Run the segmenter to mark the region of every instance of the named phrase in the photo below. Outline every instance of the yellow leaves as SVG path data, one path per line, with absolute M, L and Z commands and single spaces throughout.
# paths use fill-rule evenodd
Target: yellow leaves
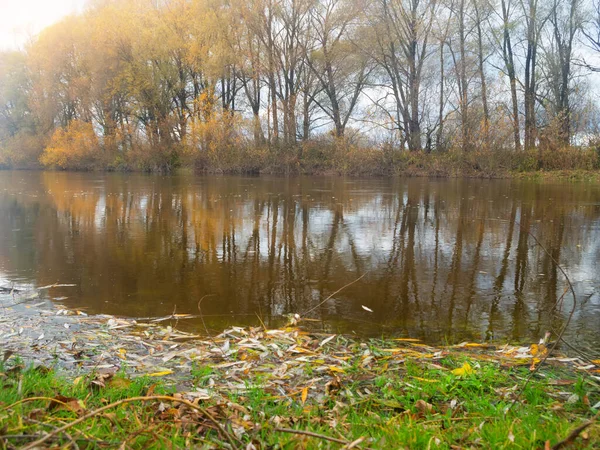
M 243 137 L 239 131 L 244 128 L 243 118 L 232 115 L 222 108 L 217 101 L 214 91 L 205 90 L 194 103 L 199 117 L 190 119 L 190 129 L 185 138 L 185 153 L 193 157 L 202 154 L 207 156 L 214 162 L 226 160 L 230 147 L 240 145 L 243 141 Z M 260 161 L 261 155 L 255 155 Z
M 311 350 L 298 346 L 295 347 L 289 350 L 292 353 L 297 353 L 308 354 L 312 355 L 316 353 L 315 352 Z
M 412 378 L 419 381 L 427 383 L 435 383 L 439 382 L 439 380 L 429 379 L 413 376 Z M 461 369 L 457 369 L 455 370 L 459 370 Z
M 48 146 L 40 157 L 40 161 L 44 166 L 51 167 L 69 168 L 73 169 L 90 167 L 97 155 L 99 155 L 99 142 L 93 128 L 93 124 L 77 120 L 73 120 L 67 128 L 60 128 L 55 131 Z
M 171 370 L 163 370 L 165 371 L 161 371 L 153 373 L 146 375 L 149 377 L 160 377 L 168 375 L 173 373 L 173 371 Z
M 302 389 L 301 396 L 301 401 L 303 405 L 304 405 L 307 399 L 308 393 L 308 387 L 306 387 Z
M 458 345 L 457 346 L 457 347 L 468 348 L 484 348 L 488 346 L 485 344 L 477 343 L 473 343 L 465 342 Z
M 464 363 L 462 367 L 452 370 L 452 374 L 459 376 L 469 375 L 474 373 L 475 371 L 474 370 L 469 363 Z
M 436 355 L 432 353 L 422 353 L 411 349 L 405 348 L 383 348 L 378 351 L 385 352 L 389 352 L 394 354 L 398 353 L 402 353 L 403 356 L 413 357 L 417 359 L 427 359 L 432 358 Z
M 542 361 L 538 358 L 533 358 L 531 362 L 530 368 L 530 371 L 534 371 L 536 367 L 536 364 L 538 364 Z
M 534 356 L 538 356 L 542 357 L 546 355 L 548 350 L 544 344 L 532 344 L 530 348 L 531 355 Z
M 113 389 L 123 390 L 127 389 L 131 386 L 132 382 L 131 380 L 126 378 L 120 377 L 114 377 L 108 381 L 108 386 Z

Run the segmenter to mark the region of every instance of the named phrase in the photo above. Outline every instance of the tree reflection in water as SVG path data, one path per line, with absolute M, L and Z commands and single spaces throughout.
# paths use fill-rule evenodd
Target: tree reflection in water
M 203 295 L 214 294 L 202 304 L 209 323 L 216 328 L 231 324 L 257 323 L 257 314 L 269 325 L 278 325 L 284 313 L 308 311 L 340 287 L 368 272 L 365 277 L 310 313 L 316 327 L 369 334 L 398 334 L 438 341 L 495 339 L 528 340 L 540 338 L 549 327 L 561 328 L 571 301 L 567 296 L 560 310 L 556 304 L 566 285 L 549 256 L 536 246 L 528 233 L 534 233 L 572 277 L 581 300 L 569 335 L 590 346 L 599 344 L 600 314 L 599 281 L 596 267 L 600 260 L 600 186 L 512 181 L 395 179 L 194 177 L 32 172 L 1 172 L 0 177 L 0 269 L 5 280 L 46 285 L 56 282 L 75 283 L 78 287 L 52 290 L 53 297 L 67 296 L 66 304 L 93 312 L 133 316 L 160 316 L 172 313 L 197 313 L 197 302 Z

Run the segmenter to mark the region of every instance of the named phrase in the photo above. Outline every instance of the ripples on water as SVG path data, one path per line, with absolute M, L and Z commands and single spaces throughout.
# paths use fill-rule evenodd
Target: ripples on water
M 256 324 L 258 315 L 270 326 L 281 324 L 283 314 L 312 310 L 310 317 L 322 320 L 311 324 L 330 330 L 372 335 L 390 334 L 417 337 L 433 342 L 490 339 L 520 341 L 538 340 L 549 328 L 561 329 L 573 301 L 568 295 L 558 302 L 567 285 L 550 258 L 528 234 L 533 233 L 570 275 L 578 296 L 578 305 L 568 335 L 571 341 L 593 348 L 600 348 L 600 185 L 474 180 L 299 178 L 194 177 L 34 172 L 0 172 L 0 285 L 75 283 L 77 288 L 54 289 L 50 294 L 70 306 L 92 312 L 140 317 L 197 312 L 198 300 L 209 293 L 202 306 L 210 327 L 219 328 L 233 324 Z M 315 309 L 331 293 L 366 273 L 363 278 Z M 201 326 L 193 320 L 185 325 L 191 328 Z

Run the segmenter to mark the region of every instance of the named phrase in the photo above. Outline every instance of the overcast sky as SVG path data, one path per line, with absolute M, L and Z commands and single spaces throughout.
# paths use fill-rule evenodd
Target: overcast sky
M 43 28 L 57 21 L 64 16 L 81 9 L 86 0 L 0 0 L 0 50 L 13 49 L 22 47 L 32 35 L 39 33 Z

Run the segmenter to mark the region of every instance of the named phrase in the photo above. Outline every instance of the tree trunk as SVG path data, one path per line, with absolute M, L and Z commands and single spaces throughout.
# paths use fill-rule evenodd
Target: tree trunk
M 516 86 L 517 85 L 516 78 L 513 53 L 509 30 L 510 26 L 509 19 L 509 9 L 510 5 L 507 5 L 506 0 L 501 1 L 503 20 L 503 55 L 510 83 L 512 108 L 513 130 L 515 151 L 520 151 L 521 147 L 520 136 L 520 129 L 518 109 L 517 89 Z
M 459 27 L 459 42 L 460 60 L 459 75 L 461 88 L 460 91 L 460 103 L 461 119 L 462 143 L 463 151 L 467 151 L 470 150 L 471 135 L 470 134 L 468 103 L 468 86 L 466 71 L 466 51 L 465 46 L 466 42 L 465 29 L 465 0 L 461 0 L 458 13 Z
M 481 18 L 478 0 L 474 0 L 473 3 L 475 10 L 476 18 L 478 53 L 478 68 L 481 85 L 482 104 L 484 117 L 483 116 L 484 139 L 486 147 L 489 147 L 489 114 L 487 94 L 487 87 L 484 66 L 484 56 L 482 39 Z

